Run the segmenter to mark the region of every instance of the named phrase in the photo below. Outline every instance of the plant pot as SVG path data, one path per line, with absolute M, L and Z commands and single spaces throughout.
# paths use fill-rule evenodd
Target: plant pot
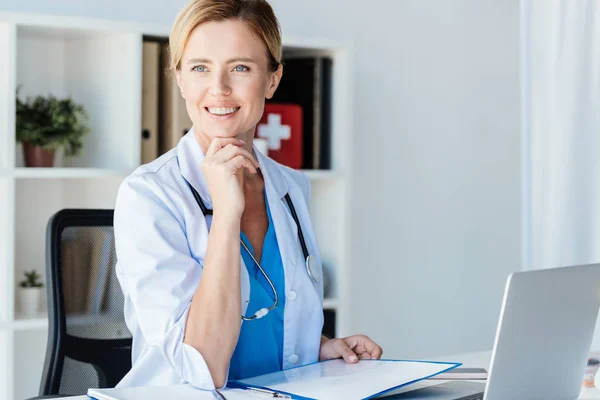
M 38 315 L 40 311 L 41 298 L 44 292 L 44 288 L 32 287 L 24 288 L 20 287 L 18 293 L 18 304 L 20 313 L 25 317 L 34 317 Z
M 25 164 L 28 167 L 52 167 L 54 162 L 55 152 L 54 150 L 45 150 L 40 147 L 24 142 L 23 145 Z

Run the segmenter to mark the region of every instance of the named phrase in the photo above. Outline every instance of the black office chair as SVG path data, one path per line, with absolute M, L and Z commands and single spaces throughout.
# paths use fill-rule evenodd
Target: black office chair
M 47 228 L 47 281 L 49 328 L 47 351 L 39 395 L 46 399 L 51 395 L 85 395 L 90 387 L 99 388 L 114 387 L 131 368 L 131 349 L 132 337 L 124 321 L 123 308 L 124 298 L 115 274 L 116 260 L 113 229 L 113 210 L 64 209 L 58 212 L 50 219 Z

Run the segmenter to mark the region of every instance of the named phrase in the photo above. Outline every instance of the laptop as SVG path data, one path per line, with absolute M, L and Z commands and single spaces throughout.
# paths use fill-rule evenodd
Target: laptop
M 576 399 L 580 394 L 587 360 L 600 307 L 600 264 L 587 265 L 512 273 L 507 280 L 488 376 L 486 383 L 456 381 L 381 398 L 386 400 L 415 399 L 456 400 L 559 399 Z

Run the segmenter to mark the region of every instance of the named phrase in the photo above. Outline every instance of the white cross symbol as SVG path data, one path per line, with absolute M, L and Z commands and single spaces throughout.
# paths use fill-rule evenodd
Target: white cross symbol
M 268 148 L 271 150 L 280 150 L 281 146 L 281 139 L 291 139 L 291 127 L 288 125 L 281 125 L 281 115 L 277 114 L 268 114 L 268 124 L 260 124 L 258 127 L 258 136 L 262 138 L 266 138 L 268 141 Z

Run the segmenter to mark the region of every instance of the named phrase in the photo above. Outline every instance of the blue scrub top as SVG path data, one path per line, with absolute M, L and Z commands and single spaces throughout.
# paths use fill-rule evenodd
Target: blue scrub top
M 238 342 L 231 359 L 229 371 L 229 380 L 238 380 L 282 370 L 283 348 L 283 327 L 285 300 L 285 280 L 284 269 L 268 202 L 265 192 L 265 202 L 268 219 L 268 229 L 264 239 L 260 264 L 271 280 L 278 294 L 278 305 L 263 318 L 250 321 L 243 321 Z M 249 274 L 250 284 L 250 298 L 246 313 L 247 318 L 252 316 L 258 309 L 270 307 L 276 298 L 268 282 L 248 253 L 240 243 L 240 248 L 243 259 Z M 241 238 L 254 255 L 254 250 L 247 237 L 242 231 Z

